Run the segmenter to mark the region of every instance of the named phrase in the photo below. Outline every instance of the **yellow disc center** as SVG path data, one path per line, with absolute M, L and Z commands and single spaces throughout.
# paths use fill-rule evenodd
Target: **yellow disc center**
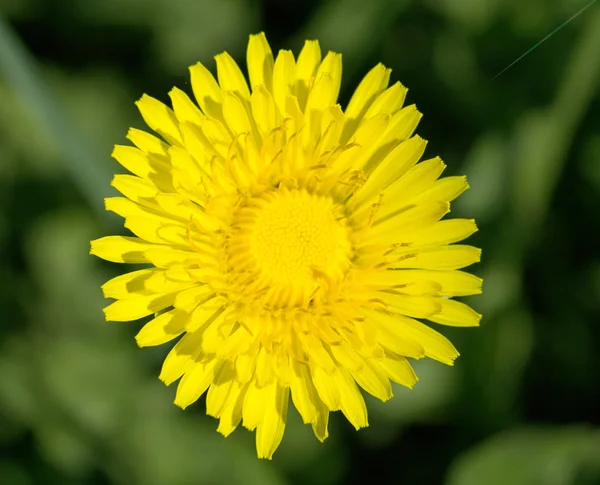
M 275 284 L 301 286 L 313 283 L 321 276 L 336 279 L 348 259 L 350 248 L 345 225 L 339 222 L 334 215 L 334 203 L 330 198 L 311 194 L 303 190 L 274 192 L 265 198 L 261 208 L 257 210 L 256 217 L 249 232 L 250 252 L 263 276 Z

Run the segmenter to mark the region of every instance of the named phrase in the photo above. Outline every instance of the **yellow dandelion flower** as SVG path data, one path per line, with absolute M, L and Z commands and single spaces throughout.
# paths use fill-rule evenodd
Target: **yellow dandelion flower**
M 477 326 L 481 315 L 451 297 L 480 294 L 482 279 L 459 270 L 480 260 L 479 248 L 455 244 L 478 230 L 473 219 L 440 220 L 449 212 L 450 202 L 468 187 L 465 176 L 439 178 L 445 166 L 438 157 L 418 163 L 427 143 L 413 133 L 421 116 L 414 105 L 403 107 L 407 89 L 399 83 L 388 86 L 391 71 L 379 63 L 362 80 L 344 111 L 337 102 L 342 72 L 341 54 L 330 52 L 322 59 L 318 41 L 307 41 L 297 59 L 285 49 L 274 58 L 264 34 L 251 35 L 247 52 L 249 84 L 235 61 L 225 52 L 216 56 L 217 79 L 200 63 L 189 68 L 195 102 L 176 87 L 170 93 L 172 109 L 145 94 L 137 103 L 146 124 L 161 137 L 131 128 L 127 136 L 135 146 L 116 146 L 113 155 L 132 175 L 116 175 L 112 183 L 125 197 L 106 198 L 106 209 L 125 217 L 125 225 L 136 237 L 109 236 L 91 242 L 91 253 L 109 261 L 150 266 L 115 278 L 103 285 L 104 296 L 117 300 L 104 309 L 107 321 L 127 321 L 155 315 L 136 336 L 139 346 L 156 346 L 180 337 L 164 361 L 160 377 L 167 385 L 179 380 L 174 403 L 185 409 L 207 391 L 207 413 L 219 419 L 218 431 L 227 437 L 239 424 L 256 431 L 257 456 L 271 459 L 283 436 L 290 397 L 305 423 L 310 423 L 318 440 L 327 438 L 329 411 L 341 410 L 356 429 L 367 426 L 367 411 L 360 388 L 385 402 L 392 397 L 390 380 L 411 388 L 417 380 L 408 359 L 428 357 L 450 365 L 459 354 L 449 340 L 417 319 L 453 326 Z

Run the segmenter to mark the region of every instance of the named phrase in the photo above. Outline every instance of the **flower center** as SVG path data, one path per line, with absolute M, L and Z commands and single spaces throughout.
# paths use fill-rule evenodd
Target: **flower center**
M 236 214 L 236 224 L 240 229 L 231 239 L 229 249 L 231 262 L 234 250 L 246 252 L 247 264 L 240 265 L 239 269 L 246 267 L 252 268 L 254 288 L 264 291 L 263 304 L 281 308 L 307 305 L 316 290 L 341 280 L 348 266 L 351 253 L 348 231 L 343 218 L 336 218 L 336 207 L 332 198 L 311 194 L 305 190 L 280 189 L 251 199 Z M 231 266 L 232 271 L 241 275 L 235 266 Z

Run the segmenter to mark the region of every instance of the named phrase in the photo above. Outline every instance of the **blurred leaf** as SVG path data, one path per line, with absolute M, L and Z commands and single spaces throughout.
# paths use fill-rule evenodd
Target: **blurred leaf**
M 0 461 L 0 483 L 14 485 L 30 485 L 33 483 L 31 478 L 25 470 L 21 468 L 16 464 L 9 461 Z
M 0 17 L 0 70 L 14 91 L 26 101 L 32 113 L 36 117 L 39 130 L 48 130 L 63 154 L 67 169 L 84 196 L 101 219 L 105 217 L 103 202 L 104 189 L 110 181 L 110 173 L 102 164 L 99 157 L 86 145 L 78 131 L 63 112 L 61 105 L 57 103 L 54 95 L 45 83 L 43 77 L 37 70 L 36 64 L 7 23 Z
M 503 2 L 504 8 L 511 14 L 510 16 L 513 26 L 517 31 L 517 35 L 539 39 L 548 33 L 550 29 L 555 27 L 555 21 L 553 9 L 547 8 L 546 0 L 531 0 L 527 2 L 523 2 L 519 0 L 510 0 Z
M 496 332 L 494 332 L 493 352 L 491 354 L 491 368 L 489 373 L 485 378 L 486 382 L 481 383 L 486 390 L 491 414 L 497 415 L 506 422 L 514 417 L 516 395 L 523 377 L 523 371 L 530 358 L 534 343 L 533 322 L 529 313 L 523 309 L 517 309 L 500 315 L 496 324 Z
M 39 3 L 35 0 L 3 0 L 0 6 L 0 13 L 11 17 L 12 18 L 26 18 L 31 16 L 39 7 Z
M 472 45 L 468 40 L 463 32 L 450 31 L 452 32 L 442 32 L 436 37 L 434 54 L 433 59 L 435 63 L 436 69 L 443 81 L 458 92 L 462 91 L 468 86 L 474 86 L 478 83 L 477 74 L 477 69 L 474 50 Z
M 460 24 L 460 26 L 471 31 L 482 31 L 494 17 L 500 6 L 500 0 L 443 0 L 440 2 L 432 2 L 433 6 L 437 7 L 445 12 L 451 20 Z
M 136 390 L 136 398 L 123 412 L 114 442 L 115 450 L 127 460 L 137 482 L 149 485 L 196 485 L 221 483 L 231 485 L 281 485 L 285 483 L 271 462 L 256 459 L 253 439 L 248 447 L 239 445 L 239 435 L 245 433 L 246 429 L 238 429 L 234 435 L 226 438 L 215 432 L 217 420 L 197 413 L 185 412 L 173 405 L 167 396 L 174 390 L 166 390 L 163 384 L 154 379 L 151 384 Z
M 210 62 L 213 56 L 225 50 L 234 56 L 245 56 L 245 45 L 249 34 L 258 31 L 256 9 L 251 3 L 244 0 L 221 0 L 217 2 L 210 0 L 179 0 L 175 2 L 168 0 L 155 0 L 150 3 L 146 0 L 104 0 L 100 2 L 87 2 L 81 8 L 81 15 L 95 23 L 116 24 L 129 24 L 133 26 L 147 25 L 155 35 L 154 49 L 160 60 L 153 60 L 152 64 L 159 64 L 177 76 L 184 76 L 187 67 L 199 61 L 207 62 L 209 68 L 213 67 Z
M 481 276 L 484 280 L 483 287 L 485 298 L 479 298 L 477 301 L 477 308 L 484 316 L 483 325 L 486 324 L 487 319 L 493 318 L 501 311 L 513 305 L 515 301 L 518 301 L 523 290 L 519 265 L 512 261 L 492 255 L 489 262 L 486 265 Z
M 0 163 L 0 177 L 7 179 L 11 174 L 32 169 L 38 177 L 60 174 L 63 168 L 60 162 L 58 148 L 48 133 L 43 130 L 39 130 L 31 111 L 22 98 L 14 96 L 13 92 L 6 86 L 0 84 L 0 146 L 2 163 Z M 32 133 L 36 133 L 36 143 L 31 143 Z
M 63 470 L 71 476 L 78 477 L 82 477 L 94 464 L 95 459 L 93 451 L 88 448 L 85 443 L 72 433 L 60 422 L 44 421 L 37 426 L 37 434 L 39 445 L 44 456 L 49 462 L 58 469 Z
M 311 424 L 304 424 L 298 412 L 294 406 L 290 406 L 288 413 L 284 438 L 277 452 L 276 459 L 279 466 L 284 469 L 291 470 L 298 470 L 309 466 L 337 442 L 336 436 L 330 436 L 323 445 L 315 438 Z
M 384 403 L 370 396 L 365 396 L 369 408 L 371 428 L 388 426 L 392 423 L 425 422 L 441 420 L 440 410 L 453 398 L 457 383 L 457 369 L 429 359 L 425 359 L 417 361 L 411 361 L 419 380 L 412 390 L 393 382 L 392 386 L 395 397 Z
M 470 188 L 453 204 L 453 208 L 461 215 L 475 218 L 481 224 L 495 217 L 501 209 L 506 196 L 508 172 L 509 168 L 506 151 L 506 142 L 500 134 L 490 132 L 482 135 L 473 145 L 466 157 L 464 172 L 467 176 Z
M 342 83 L 348 82 L 353 76 L 360 63 L 371 54 L 374 47 L 397 17 L 409 5 L 409 0 L 375 0 L 367 2 L 360 0 L 333 0 L 320 3 L 320 7 L 300 32 L 294 36 L 293 45 L 301 46 L 305 39 L 318 39 L 324 51 L 331 50 L 342 53 L 344 61 L 344 74 Z
M 598 308 L 598 302 L 600 302 L 600 260 L 594 262 L 590 274 L 590 280 L 591 278 L 590 284 L 592 292 L 592 296 L 591 300 L 596 302 L 596 308 Z
M 592 135 L 585 143 L 583 147 L 584 153 L 581 159 L 580 169 L 584 178 L 595 187 L 597 193 L 600 193 L 600 135 Z
M 89 242 L 97 233 L 97 229 L 90 215 L 78 209 L 73 209 L 48 214 L 29 228 L 26 246 L 31 276 L 42 292 L 43 298 L 37 305 L 26 307 L 36 325 L 65 335 L 64 331 L 90 335 L 115 335 L 116 326 L 106 326 L 101 310 L 106 304 L 99 286 L 107 279 L 95 269 L 97 262 L 89 256 Z M 23 301 L 32 297 L 27 294 L 22 294 Z
M 35 397 L 35 376 L 30 365 L 24 365 L 30 350 L 24 338 L 3 339 L 0 355 L 0 406 L 5 410 L 5 414 L 10 416 L 11 420 L 22 425 L 28 425 L 38 419 L 43 412 L 42 405 Z
M 169 0 L 162 0 L 157 7 L 157 14 L 152 17 L 157 33 L 157 51 L 167 69 L 177 73 L 200 60 L 207 61 L 220 52 L 227 50 L 232 55 L 245 60 L 245 47 L 249 34 L 259 30 L 255 25 L 252 4 L 243 0 L 221 0 L 217 2 L 210 0 L 180 0 L 175 4 Z M 210 63 L 209 68 L 213 68 L 214 64 Z
M 522 428 L 502 433 L 478 445 L 457 459 L 450 470 L 447 481 L 449 485 L 533 485 L 555 485 L 596 484 L 600 478 L 600 461 L 598 461 L 598 450 L 600 450 L 600 430 L 582 426 L 566 427 Z M 586 477 L 585 481 L 578 480 L 582 477 Z
M 527 115 L 517 128 L 516 135 L 518 147 L 517 161 L 514 175 L 512 200 L 521 228 L 533 232 L 546 215 L 551 196 L 567 158 L 568 151 L 573 139 L 573 134 L 585 113 L 593 96 L 597 93 L 598 82 L 600 78 L 600 56 L 596 55 L 600 48 L 600 9 L 595 9 L 588 17 L 584 31 L 565 71 L 565 76 L 555 101 L 550 110 Z
M 143 122 L 132 97 L 126 88 L 127 84 L 126 80 L 120 78 L 119 73 L 111 70 L 87 70 L 79 75 L 75 75 L 55 69 L 47 69 L 46 74 L 49 83 L 61 101 L 61 103 L 70 119 L 77 120 L 80 133 L 89 143 L 90 149 L 99 154 L 103 154 L 103 165 L 105 170 L 116 171 L 123 171 L 119 164 L 110 157 L 114 145 L 126 143 L 125 135 L 129 126 L 134 123 L 140 126 Z M 106 196 L 110 189 L 106 187 Z M 137 98 L 141 96 L 136 93 Z

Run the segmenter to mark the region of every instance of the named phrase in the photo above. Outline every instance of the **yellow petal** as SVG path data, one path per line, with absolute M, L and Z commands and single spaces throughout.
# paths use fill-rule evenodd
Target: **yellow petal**
M 191 244 L 197 245 L 204 244 L 204 251 L 210 251 L 210 247 L 205 246 L 207 242 L 203 235 L 198 233 L 198 228 L 180 220 L 172 219 L 159 207 L 155 210 L 136 204 L 130 200 L 123 198 L 116 197 L 105 199 L 106 209 L 114 212 L 126 218 L 125 226 L 137 236 L 147 241 L 159 244 L 168 244 L 183 250 L 189 249 Z
M 222 94 L 221 89 L 211 73 L 203 64 L 198 63 L 189 68 L 193 93 L 200 107 L 205 115 L 218 119 L 222 119 Z
M 374 169 L 363 186 L 359 190 L 354 197 L 353 202 L 357 205 L 372 203 L 376 201 L 381 192 L 402 176 L 409 169 L 416 164 L 424 152 L 427 142 L 418 136 L 415 136 L 399 145 L 390 152 Z
M 328 427 L 329 411 L 324 403 L 320 400 L 318 400 L 317 407 L 317 416 L 316 421 L 312 423 L 312 428 L 315 435 L 319 441 L 323 442 L 328 436 Z
M 126 137 L 136 145 L 141 150 L 145 152 L 161 156 L 166 156 L 168 151 L 169 145 L 158 138 L 144 131 L 133 128 L 130 128 Z
M 150 208 L 141 204 L 136 203 L 128 198 L 122 197 L 109 197 L 105 199 L 105 209 L 113 212 L 123 217 L 135 216 L 144 217 L 155 217 L 166 220 L 171 219 L 171 214 L 166 213 L 162 214 L 159 212 L 160 208 L 157 204 L 153 207 Z
M 389 378 L 395 382 L 410 388 L 412 388 L 418 379 L 412 367 L 407 359 L 403 356 L 398 355 L 386 350 L 385 356 L 381 359 L 377 361 L 377 365 L 386 373 Z
M 216 374 L 220 369 L 222 362 L 218 359 L 207 359 L 202 361 L 192 363 L 183 376 L 178 385 L 174 403 L 183 409 L 195 402 L 200 398 L 212 383 Z
M 450 245 L 419 250 L 413 253 L 408 253 L 397 258 L 391 265 L 395 268 L 403 268 L 449 270 L 460 269 L 480 261 L 481 254 L 481 250 L 472 246 L 464 245 Z
M 223 307 L 215 304 L 209 304 L 196 307 L 186 325 L 186 332 L 194 332 L 201 329 L 202 339 L 205 339 L 206 331 L 212 324 L 218 325 L 224 318 L 225 312 Z
M 417 318 L 426 318 L 441 312 L 442 308 L 437 299 L 432 297 L 424 296 L 412 296 L 410 295 L 382 292 L 380 297 L 382 301 L 389 305 L 394 312 L 398 312 L 404 315 Z
M 172 305 L 175 298 L 175 293 L 169 293 L 167 294 L 154 294 L 128 299 L 120 300 L 116 301 L 103 309 L 107 321 L 128 321 L 135 320 L 142 318 L 151 314 L 159 312 Z
M 236 356 L 244 354 L 253 342 L 252 336 L 248 333 L 244 327 L 238 326 L 224 341 L 217 351 L 217 355 L 227 358 L 235 359 Z M 238 373 L 237 360 L 236 363 L 236 376 L 240 381 Z
M 202 330 L 191 333 L 186 333 L 171 350 L 165 359 L 159 377 L 159 379 L 168 385 L 180 378 L 187 370 L 191 368 L 195 359 L 201 354 L 200 342 L 202 335 Z
M 282 440 L 285 429 L 289 399 L 289 388 L 279 386 L 275 380 L 265 392 L 265 400 L 263 404 L 265 408 L 261 422 L 258 424 L 256 434 L 256 445 L 259 458 L 271 459 Z
M 208 285 L 203 284 L 197 285 L 179 292 L 174 300 L 173 305 L 176 308 L 184 311 L 190 313 L 198 306 L 203 304 L 215 298 L 216 294 L 212 288 Z
M 135 235 L 147 241 L 160 244 L 167 244 L 180 247 L 178 248 L 186 251 L 189 247 L 186 227 L 179 223 L 156 217 L 132 216 L 127 216 L 125 226 Z
M 181 123 L 187 122 L 199 125 L 203 122 L 204 117 L 200 110 L 192 101 L 185 92 L 177 88 L 173 88 L 169 93 L 172 103 L 173 109 L 180 124 Z
M 452 201 L 461 194 L 469 187 L 466 176 L 452 176 L 450 177 L 445 177 L 434 182 L 434 183 L 429 189 L 425 190 L 412 199 L 413 204 L 422 201 L 429 200 Z
M 392 328 L 399 338 L 416 344 L 422 346 L 425 356 L 426 356 L 452 366 L 454 360 L 460 355 L 450 341 L 444 336 L 422 323 L 413 319 L 399 315 L 389 315 L 373 310 L 366 311 L 376 324 L 383 324 L 390 328 Z M 396 353 L 410 357 L 410 355 L 397 351 L 391 347 L 389 338 L 383 338 L 380 343 Z
M 273 366 L 274 362 L 273 355 L 269 352 L 262 346 L 259 351 L 256 364 L 255 375 L 255 379 L 258 385 L 262 387 L 268 386 L 272 382 L 274 377 Z
M 111 185 L 128 198 L 138 203 L 152 207 L 156 207 L 157 205 L 153 199 L 157 195 L 158 191 L 157 187 L 150 181 L 133 175 L 123 174 L 116 174 L 112 180 Z
M 227 359 L 220 368 L 213 381 L 208 391 L 206 403 L 207 414 L 214 417 L 219 417 L 222 410 L 229 397 L 230 390 L 236 381 L 234 364 Z
M 200 129 L 202 136 L 201 140 L 209 143 L 204 147 L 207 151 L 216 153 L 223 159 L 227 158 L 227 155 L 231 146 L 232 140 L 231 136 L 228 132 L 223 123 L 225 123 L 223 115 L 221 117 L 222 122 L 215 118 L 206 118 L 203 123 Z
M 253 380 L 249 383 L 244 400 L 242 412 L 243 424 L 244 427 L 251 431 L 255 430 L 256 428 L 262 420 L 266 410 L 265 402 L 270 397 L 269 394 L 271 387 L 258 387 L 256 381 Z
M 234 92 L 243 99 L 248 100 L 250 99 L 250 92 L 244 76 L 241 70 L 237 64 L 227 52 L 223 52 L 215 57 L 217 68 L 217 73 L 220 86 L 223 91 L 230 91 Z
M 399 324 L 403 330 L 409 337 L 419 341 L 424 347 L 426 356 L 447 364 L 452 366 L 454 360 L 459 356 L 458 352 L 449 340 L 441 334 L 420 322 L 410 318 L 397 316 Z
M 316 73 L 321 61 L 321 52 L 319 44 L 317 40 L 307 40 L 298 57 L 296 71 L 296 81 L 294 87 L 294 93 L 298 99 L 300 109 L 304 110 L 309 91 L 313 84 Z
M 177 145 L 181 146 L 182 142 L 178 127 L 178 120 L 173 111 L 161 102 L 147 95 L 143 95 L 141 99 L 136 103 L 145 122 L 151 129 L 158 133 L 168 142 L 173 145 Z
M 408 90 L 400 82 L 396 82 L 377 97 L 368 109 L 365 115 L 366 119 L 383 112 L 394 115 L 398 110 L 400 110 L 404 102 Z
M 258 350 L 258 346 L 254 344 L 245 352 L 237 356 L 235 360 L 236 372 L 236 379 L 241 383 L 248 383 L 252 379 L 255 370 Z
M 438 156 L 436 158 L 424 161 L 414 166 L 394 183 L 390 185 L 384 193 L 384 202 L 378 215 L 378 218 L 384 218 L 403 207 L 416 196 L 433 185 L 435 181 L 441 174 L 446 166 Z
M 442 312 L 427 318 L 430 320 L 442 324 L 452 326 L 478 326 L 481 319 L 481 315 L 465 304 L 457 301 L 446 299 L 442 299 L 441 302 L 442 308 Z
M 337 362 L 343 367 L 348 369 L 359 370 L 364 364 L 364 360 L 352 347 L 352 346 L 342 339 L 341 341 L 330 345 L 330 349 Z M 337 334 L 339 340 L 339 335 Z
M 247 52 L 247 65 L 250 82 L 253 92 L 260 85 L 264 85 L 268 91 L 272 91 L 273 83 L 273 68 L 274 64 L 273 55 L 265 35 L 262 31 L 261 33 L 250 36 Z
M 144 283 L 145 289 L 150 292 L 156 292 L 160 290 L 167 291 L 177 291 L 181 293 L 194 286 L 205 286 L 208 271 L 206 269 L 180 268 L 175 268 L 159 272 L 146 279 Z
M 293 360 L 292 363 L 292 371 L 290 374 L 290 384 L 292 400 L 302 418 L 305 424 L 316 422 L 317 417 L 317 403 L 320 399 L 313 384 L 309 368 L 306 364 Z
M 449 212 L 449 204 L 445 202 L 427 202 L 399 213 L 393 217 L 385 219 L 376 219 L 374 224 L 360 243 L 367 245 L 372 244 L 384 243 L 388 242 L 389 244 L 402 242 L 405 233 L 413 233 L 421 230 L 439 221 L 443 216 Z
M 258 86 L 253 92 L 251 98 L 251 104 L 253 116 L 260 131 L 263 137 L 267 135 L 282 123 L 282 118 L 280 112 L 275 103 L 272 94 L 263 86 Z
M 418 124 L 423 114 L 417 110 L 415 105 L 409 105 L 392 115 L 391 121 L 387 131 L 383 136 L 391 140 L 404 141 L 412 135 Z
M 345 117 L 339 105 L 336 105 L 331 107 L 323 112 L 319 145 L 321 153 L 330 151 L 339 145 L 340 139 L 345 123 Z
M 273 97 L 282 114 L 286 112 L 286 102 L 287 96 L 291 94 L 291 90 L 295 77 L 295 71 L 296 69 L 294 57 L 291 51 L 287 50 L 280 50 L 275 61 L 273 75 Z
M 400 242 L 408 244 L 412 247 L 424 247 L 451 244 L 465 239 L 477 231 L 478 229 L 473 219 L 451 219 L 438 222 L 417 232 L 403 236 Z
M 221 410 L 219 425 L 216 430 L 225 437 L 229 436 L 238 426 L 242 418 L 242 412 L 245 395 L 248 386 L 242 386 L 238 381 L 234 381 L 231 386 L 227 400 Z
M 366 321 L 376 330 L 378 342 L 384 347 L 397 354 L 419 359 L 425 355 L 425 351 L 423 345 L 417 340 L 408 338 L 403 332 L 402 327 L 397 324 L 397 316 L 370 309 L 363 310 L 367 319 Z
M 461 271 L 405 270 L 384 270 L 376 272 L 361 274 L 361 283 L 369 287 L 376 289 L 381 289 L 392 288 L 399 292 L 410 294 L 418 294 L 410 288 L 424 282 L 431 282 L 436 284 L 436 292 L 442 296 L 463 296 L 477 294 L 481 293 L 482 280 L 474 275 Z
M 327 96 L 323 99 L 328 103 L 322 106 L 324 107 L 336 104 L 340 89 L 342 73 L 342 55 L 331 51 L 327 53 L 320 65 L 315 76 L 315 87 L 322 77 L 328 77 L 331 81 L 331 86 L 327 91 Z M 309 100 L 311 96 L 309 92 Z
M 367 409 L 363 397 L 354 380 L 346 369 L 341 369 L 336 374 L 332 375 L 332 381 L 339 391 L 340 399 L 340 406 L 341 410 L 350 423 L 354 426 L 356 430 L 368 426 Z
M 314 152 L 320 139 L 320 134 L 322 130 L 322 122 L 325 111 L 318 109 L 311 109 L 307 104 L 307 110 L 304 116 L 305 124 L 302 140 L 302 144 L 308 152 Z M 327 111 L 331 110 L 331 106 Z
M 146 295 L 150 293 L 145 289 L 144 285 L 145 281 L 155 274 L 163 272 L 164 270 L 153 268 L 134 271 L 118 276 L 108 281 L 101 287 L 105 298 L 123 299 L 124 298 L 132 298 L 137 296 Z
M 191 182 L 200 185 L 203 177 L 207 177 L 208 175 L 204 169 L 203 164 L 203 160 L 197 161 L 190 152 L 185 149 L 178 147 L 170 147 L 169 154 L 173 168 L 177 172 L 176 175 L 189 178 Z M 189 128 L 190 126 L 188 122 L 184 125 Z M 200 192 L 200 187 L 197 188 L 198 192 Z M 199 154 L 201 157 L 203 154 Z
M 202 351 L 207 354 L 216 354 L 221 346 L 229 335 L 234 326 L 235 321 L 230 318 L 226 318 L 227 315 L 223 314 L 218 316 L 215 320 L 206 325 L 206 329 L 203 335 L 202 344 Z
M 180 129 L 186 150 L 201 167 L 206 167 L 208 161 L 207 151 L 204 144 L 211 144 L 205 138 L 199 126 L 188 122 L 185 122 L 180 125 Z M 198 183 L 198 180 L 193 182 Z
M 345 111 L 345 114 L 348 120 L 344 129 L 344 138 L 349 139 L 362 120 L 369 107 L 381 92 L 385 90 L 389 81 L 391 70 L 387 68 L 381 63 L 372 68 L 362 80 L 353 94 Z
M 317 80 L 309 93 L 306 105 L 304 112 L 308 115 L 313 111 L 323 111 L 324 109 L 334 105 L 336 101 L 337 95 L 336 96 L 334 81 L 329 73 L 323 73 Z
M 133 237 L 115 236 L 107 236 L 91 242 L 91 248 L 90 253 L 108 261 L 133 264 L 150 263 L 158 267 L 168 267 L 176 265 L 184 265 L 187 261 L 190 265 L 196 258 L 195 254 L 190 252 L 173 249 L 169 246 L 164 246 L 145 242 L 138 238 Z
M 365 164 L 374 153 L 381 147 L 379 141 L 381 138 L 381 134 L 389 124 L 391 117 L 387 114 L 383 113 L 368 120 L 361 124 L 352 139 L 354 149 L 345 150 L 337 159 L 336 163 L 341 169 L 349 171 L 356 170 L 363 170 Z M 341 143 L 348 142 L 342 136 Z
M 365 365 L 360 369 L 355 371 L 351 369 L 349 372 L 356 381 L 363 389 L 384 402 L 388 400 L 393 396 L 390 382 L 387 376 L 379 369 L 365 360 Z
M 154 245 L 143 241 L 138 238 L 118 236 L 107 236 L 91 242 L 91 248 L 90 253 L 108 261 L 124 263 L 124 262 L 136 264 L 150 262 L 145 255 L 146 251 L 154 247 Z
M 313 382 L 320 398 L 330 411 L 335 411 L 340 409 L 340 396 L 339 389 L 335 386 L 332 375 L 336 372 L 329 374 L 321 367 L 317 365 L 311 365 L 311 371 Z
M 373 148 L 373 142 L 379 139 L 382 133 L 390 123 L 390 115 L 383 113 L 365 121 L 358 129 L 354 135 L 355 141 L 359 146 L 364 147 L 365 151 Z M 361 169 L 366 157 L 362 157 L 361 163 L 356 163 L 354 166 Z
M 119 276 L 110 280 L 101 287 L 106 298 L 124 299 L 151 294 L 180 291 L 198 283 L 197 278 L 202 276 L 202 270 L 186 269 L 177 269 L 165 270 L 154 268 L 136 271 Z
M 223 115 L 227 124 L 234 136 L 243 133 L 252 133 L 251 123 L 245 108 L 239 97 L 232 92 L 227 91 L 224 93 L 223 108 Z
M 305 349 L 306 353 L 310 356 L 310 360 L 329 373 L 333 372 L 336 368 L 336 365 L 330 355 L 324 347 L 323 342 L 314 335 L 310 334 L 305 336 L 304 337 Z
M 145 324 L 135 337 L 137 343 L 139 347 L 156 346 L 170 341 L 183 333 L 188 320 L 191 317 L 186 313 L 175 309 L 159 315 Z
M 155 180 L 156 176 L 161 175 L 168 178 L 169 166 L 165 161 L 142 151 L 134 147 L 115 145 L 111 156 L 117 160 L 122 166 L 132 173 L 142 178 Z
M 298 101 L 296 97 L 292 95 L 288 95 L 286 99 L 285 110 L 285 118 L 289 119 L 291 120 L 290 127 L 290 132 L 291 134 L 299 132 L 304 125 L 304 116 L 299 106 Z
M 377 96 L 386 89 L 390 77 L 391 69 L 386 68 L 383 64 L 379 63 L 373 68 L 367 74 L 359 84 L 352 96 L 345 111 L 346 116 L 351 119 L 360 119 Z

